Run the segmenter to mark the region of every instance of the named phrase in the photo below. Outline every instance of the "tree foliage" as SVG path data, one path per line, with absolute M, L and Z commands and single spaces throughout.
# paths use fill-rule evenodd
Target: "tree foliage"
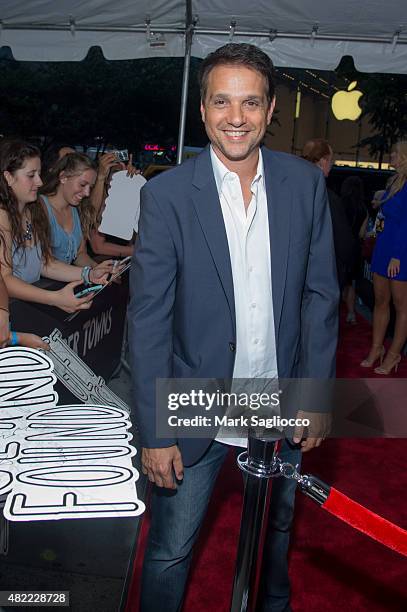
M 407 137 L 407 77 L 403 75 L 373 75 L 365 78 L 361 83 L 361 88 L 364 93 L 361 103 L 364 113 L 373 129 L 372 135 L 359 141 L 360 146 L 368 145 L 371 155 L 378 159 L 381 166 L 384 155 L 390 151 L 394 143 Z
M 135 150 L 144 142 L 153 140 L 164 144 L 177 142 L 183 63 L 183 58 L 149 59 L 118 61 L 106 61 L 99 48 L 93 48 L 83 62 L 17 62 L 9 56 L 0 59 L 2 87 L 0 91 L 0 132 L 7 135 L 17 135 L 27 138 L 40 138 L 45 146 L 54 140 L 63 140 L 74 144 L 88 146 L 97 141 Z M 186 143 L 199 144 L 206 142 L 199 115 L 199 94 L 195 79 L 200 60 L 193 60 L 190 81 L 189 109 L 186 130 Z

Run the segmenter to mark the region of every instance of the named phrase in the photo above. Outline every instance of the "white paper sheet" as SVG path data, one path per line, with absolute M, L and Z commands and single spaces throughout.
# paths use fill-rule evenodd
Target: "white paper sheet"
M 146 182 L 146 179 L 140 175 L 136 175 L 133 177 L 128 177 L 126 171 L 121 171 L 113 174 L 108 196 L 106 199 L 106 205 L 99 230 L 100 232 L 120 238 L 124 240 L 130 240 L 133 235 L 133 231 L 138 231 L 138 223 L 140 211 L 140 191 L 142 187 Z

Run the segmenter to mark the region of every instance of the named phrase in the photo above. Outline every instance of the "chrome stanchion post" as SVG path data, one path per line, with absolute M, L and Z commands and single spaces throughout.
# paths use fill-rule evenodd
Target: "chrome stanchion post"
M 243 505 L 239 540 L 231 607 L 231 612 L 239 612 L 254 611 L 256 603 L 265 534 L 267 526 L 267 519 L 271 490 L 271 478 L 279 474 L 279 470 L 275 459 L 280 447 L 280 431 L 274 436 L 258 438 L 254 433 L 249 433 L 248 444 L 248 451 L 238 456 L 238 464 L 241 470 L 245 472 L 245 481 Z

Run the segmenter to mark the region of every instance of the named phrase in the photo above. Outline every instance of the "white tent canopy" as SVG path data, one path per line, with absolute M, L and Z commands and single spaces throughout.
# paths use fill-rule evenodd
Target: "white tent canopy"
M 336 67 L 343 55 L 353 55 L 357 69 L 363 71 L 407 73 L 407 17 L 404 1 L 399 0 L 296 0 L 161 0 L 30 0 L 0 0 L 0 45 L 10 47 L 17 60 L 50 60 L 54 61 L 83 60 L 91 46 L 99 45 L 107 59 L 131 59 L 144 57 L 183 56 L 185 52 L 185 34 L 188 24 L 192 35 L 192 56 L 202 57 L 230 39 L 236 42 L 250 42 L 258 45 L 273 58 L 275 65 L 281 66 L 330 70 Z
M 271 56 L 276 66 L 333 70 L 344 55 L 352 55 L 357 69 L 367 72 L 407 73 L 407 19 L 403 0 L 286 0 L 158 0 L 17 0 L 0 0 L 0 46 L 10 46 L 15 59 L 31 61 L 76 61 L 84 59 L 90 47 L 99 45 L 107 59 L 128 59 L 179 56 L 185 56 L 181 102 L 177 162 L 181 163 L 184 139 L 187 104 L 190 56 L 204 57 L 211 51 L 231 40 L 256 44 Z

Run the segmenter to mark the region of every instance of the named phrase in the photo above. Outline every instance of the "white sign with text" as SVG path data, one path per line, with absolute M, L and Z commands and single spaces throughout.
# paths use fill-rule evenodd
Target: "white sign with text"
M 52 519 L 139 516 L 146 508 L 137 495 L 136 483 L 139 475 L 131 462 L 137 451 L 130 443 L 132 439 L 129 429 L 131 424 L 127 411 L 117 407 L 105 405 L 82 405 L 58 406 L 53 386 L 56 381 L 50 357 L 36 350 L 16 347 L 0 350 L 0 495 L 7 495 L 3 516 L 12 521 L 47 520 Z

